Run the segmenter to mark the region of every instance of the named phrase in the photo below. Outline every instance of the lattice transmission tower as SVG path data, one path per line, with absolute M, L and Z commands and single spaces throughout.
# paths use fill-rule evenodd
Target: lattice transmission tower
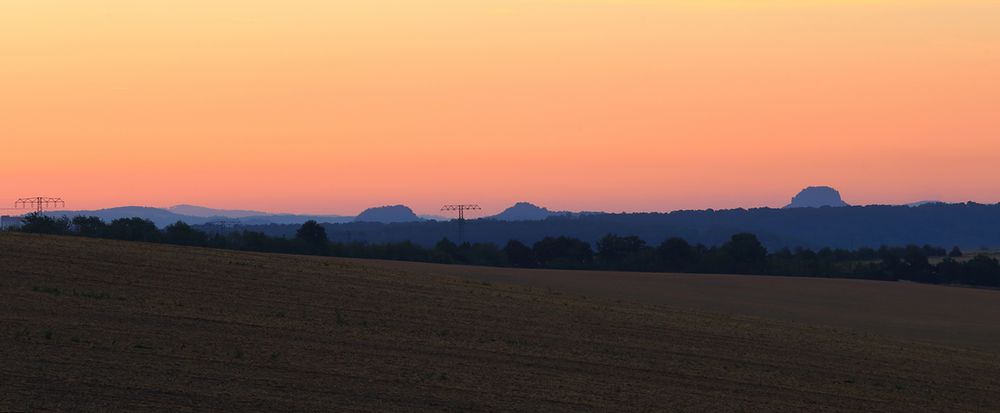
M 61 198 L 53 197 L 30 197 L 28 198 L 21 198 L 15 201 L 14 205 L 15 209 L 33 209 L 37 214 L 41 214 L 46 210 L 50 210 L 53 208 L 65 208 L 65 203 Z
M 241 222 L 237 220 L 221 220 L 217 221 L 206 222 L 204 225 L 209 231 L 210 235 L 215 236 L 227 234 L 233 232 L 235 232 L 238 227 L 242 226 Z
M 479 206 L 475 204 L 459 204 L 455 205 L 446 205 L 441 208 L 441 211 L 450 212 L 457 211 L 458 215 L 458 220 L 463 221 L 465 220 L 464 213 L 465 211 L 474 210 L 482 210 Z
M 464 241 L 465 212 L 465 211 L 482 210 L 477 204 L 453 204 L 451 205 L 444 205 L 440 210 L 444 212 L 457 212 L 457 220 L 459 232 L 459 240 Z

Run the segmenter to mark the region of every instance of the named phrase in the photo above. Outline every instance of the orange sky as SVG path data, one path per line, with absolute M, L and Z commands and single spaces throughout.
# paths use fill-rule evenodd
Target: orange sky
M 635 211 L 784 205 L 801 187 L 819 184 L 837 186 L 851 203 L 893 203 L 926 200 L 1000 202 L 1000 1 L 942 0 L 662 0 L 282 0 L 10 0 L 0 7 L 0 203 L 35 195 L 62 196 L 74 210 L 130 204 L 160 206 L 184 203 L 275 211 L 354 214 L 367 206 L 404 203 L 423 213 L 435 212 L 443 203 L 478 202 L 491 213 L 522 199 L 557 209 Z

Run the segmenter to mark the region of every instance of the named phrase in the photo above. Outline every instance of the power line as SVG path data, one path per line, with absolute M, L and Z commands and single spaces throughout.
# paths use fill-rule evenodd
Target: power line
M 213 235 L 227 234 L 235 231 L 239 227 L 243 225 L 239 220 L 234 221 L 228 220 L 219 220 L 217 221 L 206 222 L 204 225 L 212 230 Z
M 458 221 L 465 221 L 464 212 L 468 210 L 482 210 L 479 206 L 475 204 L 457 204 L 453 205 L 446 205 L 441 208 L 441 211 L 458 211 Z
M 482 209 L 476 204 L 452 204 L 450 205 L 444 205 L 440 210 L 444 212 L 457 212 L 457 220 L 459 232 L 459 240 L 464 241 L 465 212 L 465 211 L 480 210 Z
M 65 207 L 65 203 L 61 198 L 53 197 L 30 197 L 28 198 L 20 198 L 14 202 L 14 209 L 34 209 L 36 214 L 42 214 L 44 211 L 52 208 Z

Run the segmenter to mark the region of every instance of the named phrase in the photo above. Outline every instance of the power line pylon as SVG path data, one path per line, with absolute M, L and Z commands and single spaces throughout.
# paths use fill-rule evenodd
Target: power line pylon
M 460 242 L 464 242 L 465 211 L 478 210 L 482 210 L 477 204 L 453 204 L 451 205 L 444 205 L 441 209 L 441 211 L 448 212 L 457 211 L 457 219 L 459 230 L 459 238 Z
M 459 204 L 455 205 L 446 205 L 441 208 L 441 211 L 458 211 L 458 220 L 464 221 L 464 211 L 471 210 L 482 210 L 479 206 L 475 204 Z
M 40 215 L 47 209 L 58 207 L 65 207 L 65 203 L 61 198 L 49 197 L 30 197 L 28 198 L 21 198 L 15 201 L 15 209 L 24 209 L 31 208 L 35 210 L 35 213 Z
M 235 231 L 237 227 L 242 225 L 238 220 L 234 221 L 226 220 L 221 220 L 217 221 L 213 221 L 205 223 L 204 225 L 211 228 L 213 237 L 218 235 L 227 234 Z

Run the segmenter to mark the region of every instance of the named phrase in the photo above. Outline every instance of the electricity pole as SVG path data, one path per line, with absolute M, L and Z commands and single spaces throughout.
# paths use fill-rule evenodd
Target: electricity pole
M 34 209 L 36 214 L 41 215 L 45 210 L 57 207 L 65 207 L 65 203 L 61 198 L 49 197 L 30 197 L 28 198 L 21 198 L 15 201 L 15 209 L 27 209 L 29 208 Z
M 459 229 L 459 241 L 464 242 L 465 211 L 482 210 L 477 204 L 454 204 L 450 205 L 444 205 L 440 211 L 449 212 L 457 211 L 457 221 Z

